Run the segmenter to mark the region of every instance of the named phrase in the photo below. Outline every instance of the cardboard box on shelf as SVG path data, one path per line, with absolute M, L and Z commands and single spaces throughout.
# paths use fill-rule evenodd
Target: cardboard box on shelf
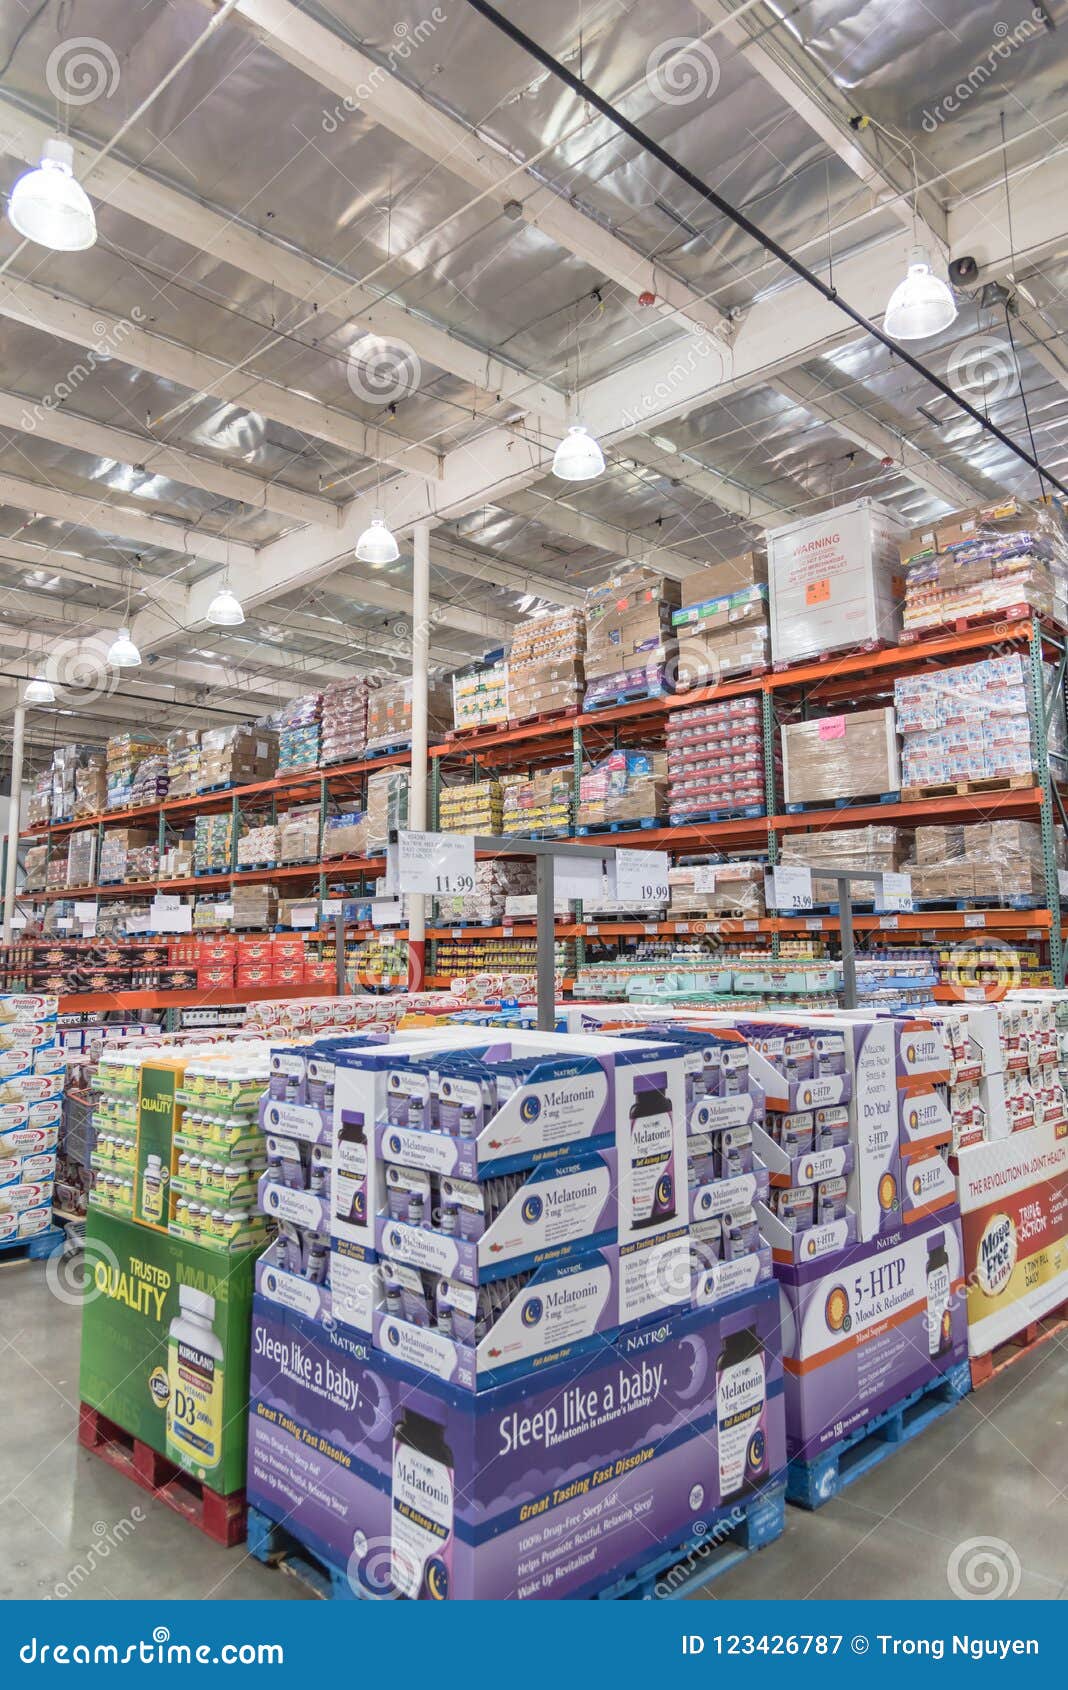
M 770 631 L 765 620 L 741 629 L 709 634 L 690 635 L 685 629 L 679 642 L 677 664 L 677 683 L 680 690 L 690 687 L 714 685 L 721 679 L 765 669 L 770 661 Z
M 682 607 L 697 605 L 704 601 L 737 593 L 748 588 L 766 586 L 768 579 L 767 552 L 763 549 L 752 549 L 731 558 L 707 565 L 683 577 L 680 584 L 680 597 Z
M 786 803 L 832 802 L 841 797 L 874 796 L 898 790 L 902 786 L 894 708 L 879 708 L 784 725 L 781 731 L 784 797 Z
M 898 548 L 905 529 L 895 514 L 869 499 L 860 499 L 831 511 L 800 519 L 767 532 L 768 570 L 773 652 L 776 663 L 798 662 L 830 650 L 879 641 L 894 642 L 900 634 L 902 586 Z

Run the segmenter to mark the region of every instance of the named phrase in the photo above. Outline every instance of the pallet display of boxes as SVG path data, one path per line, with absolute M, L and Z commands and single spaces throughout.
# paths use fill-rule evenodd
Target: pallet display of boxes
M 168 796 L 173 798 L 190 796 L 199 791 L 201 754 L 201 732 L 195 729 L 177 730 L 169 735 L 166 744 L 167 771 L 169 784 Z
M 143 828 L 110 828 L 104 832 L 100 848 L 99 877 L 102 883 L 116 883 L 132 878 L 129 872 L 129 861 L 131 853 L 156 844 L 156 833 Z
M 149 733 L 128 732 L 109 738 L 106 750 L 107 810 L 132 808 L 135 774 L 142 761 L 149 758 L 166 758 L 166 746 Z
M 440 793 L 438 829 L 443 833 L 500 835 L 502 826 L 502 792 L 500 782 L 494 778 L 444 787 Z
M 412 680 L 408 679 L 382 686 L 368 693 L 366 751 L 407 748 L 411 742 Z M 427 721 L 429 738 L 441 739 L 452 723 L 452 690 L 443 682 L 430 680 L 427 687 Z
M 270 884 L 251 885 L 238 885 L 233 888 L 232 897 L 233 908 L 232 925 L 235 930 L 273 928 L 276 924 L 278 916 L 278 889 Z
M 761 862 L 724 862 L 709 865 L 673 866 L 668 872 L 670 899 L 667 914 L 670 919 L 690 919 L 711 916 L 722 916 L 757 919 L 765 917 L 765 864 Z
M 673 630 L 678 639 L 678 688 L 714 685 L 718 680 L 763 669 L 770 663 L 770 631 L 768 609 L 767 560 L 764 550 L 753 550 L 697 571 L 681 579 L 681 605 L 672 615 Z
M 212 873 L 227 872 L 231 869 L 234 859 L 234 821 L 230 811 L 196 816 L 194 823 L 194 864 L 196 873 Z
M 4 1100 L 0 1108 L 0 1246 L 16 1243 L 51 1231 L 57 1148 L 66 1080 L 66 1060 L 58 1036 L 58 999 L 52 994 L 27 993 L 0 995 L 0 1088 Z
M 73 813 L 75 820 L 102 814 L 107 807 L 107 763 L 105 750 L 88 751 L 74 771 L 75 796 Z
M 277 860 L 286 865 L 295 865 L 313 862 L 319 860 L 320 836 L 320 807 L 317 803 L 297 807 L 280 815 L 278 819 L 279 852 Z
M 786 833 L 781 840 L 781 860 L 784 864 L 831 865 L 845 872 L 899 873 L 908 865 L 913 839 L 908 830 L 891 826 L 868 825 L 860 828 L 822 829 L 815 833 Z M 813 878 L 813 898 L 816 903 L 829 903 L 839 900 L 839 889 L 836 880 Z M 852 900 L 859 904 L 873 902 L 880 888 L 874 882 L 869 886 L 862 883 L 852 887 Z M 914 884 L 914 895 L 920 896 Z
M 509 651 L 509 718 L 518 721 L 578 708 L 583 700 L 585 681 L 586 622 L 583 612 L 575 608 L 566 608 L 553 613 L 532 618 L 517 627 Z
M 140 808 L 159 803 L 169 795 L 168 761 L 166 753 L 162 752 L 143 759 L 137 765 L 130 793 L 129 808 Z
M 35 777 L 27 801 L 26 819 L 29 829 L 49 824 L 52 819 L 52 770 L 50 766 Z M 103 810 L 106 800 L 106 782 L 103 799 L 96 814 Z
M 257 825 L 249 825 L 237 843 L 236 865 L 239 870 L 277 863 L 280 859 L 279 828 L 276 824 L 263 822 Z
M 312 692 L 301 696 L 289 702 L 275 718 L 278 729 L 278 772 L 282 773 L 319 767 L 320 760 L 322 693 Z
M 666 753 L 616 750 L 599 760 L 592 770 L 581 776 L 577 823 L 579 827 L 597 828 L 616 823 L 622 824 L 661 819 L 668 813 L 668 765 Z
M 452 691 L 452 719 L 454 730 L 461 731 L 476 727 L 506 726 L 509 718 L 509 665 L 502 661 L 489 665 L 480 665 L 454 673 L 451 679 Z
M 765 770 L 760 701 L 754 697 L 740 697 L 672 711 L 666 730 L 669 814 L 672 822 L 683 822 L 691 816 L 709 812 L 765 807 Z
M 528 778 L 521 776 L 510 776 L 502 779 L 502 835 L 551 833 L 565 834 L 570 831 L 572 819 L 573 773 L 570 765 L 538 771 Z
M 475 867 L 475 886 L 471 894 L 436 898 L 434 905 L 434 918 L 437 924 L 445 926 L 475 924 L 496 926 L 502 923 L 508 901 L 513 898 L 534 894 L 534 862 L 511 858 L 477 860 Z
M 1037 768 L 1029 664 L 1019 652 L 920 675 L 898 678 L 894 685 L 897 725 L 903 741 L 902 784 L 908 788 L 1028 775 Z M 1057 778 L 1063 778 L 1065 743 L 1063 710 L 1055 710 L 1048 730 L 1051 766 L 1056 758 Z
M 1012 497 L 958 511 L 936 522 L 912 530 L 900 543 L 900 558 L 905 571 L 904 626 L 907 632 L 939 627 L 961 619 L 985 616 L 1025 606 L 1062 624 L 1068 621 L 1068 542 L 1060 509 Z
M 781 731 L 783 791 L 786 804 L 832 804 L 839 799 L 877 796 L 898 791 L 902 783 L 894 708 L 878 708 L 783 725 Z
M 1017 899 L 1044 901 L 1046 895 L 1041 829 L 1037 822 L 1003 820 L 954 826 L 918 827 L 914 837 L 914 864 L 911 868 L 914 896 L 921 899 L 973 899 L 990 902 Z M 1064 865 L 1066 844 L 1063 834 L 1057 834 L 1058 860 Z
M 367 701 L 371 687 L 367 679 L 354 679 L 331 682 L 322 693 L 321 720 L 321 758 L 324 765 L 360 760 L 363 756 L 367 735 Z
M 672 612 L 679 607 L 679 583 L 643 566 L 634 566 L 587 590 L 584 610 L 586 645 L 584 668 L 587 685 L 584 700 L 586 707 L 623 692 L 656 694 L 672 690 L 674 667 L 678 652 L 677 640 L 671 625 Z
M 869 499 L 861 499 L 819 515 L 803 518 L 769 531 L 766 535 L 773 657 L 776 664 L 791 664 L 842 648 L 895 642 L 900 635 L 902 586 L 899 546 L 906 527 L 892 512 Z
M 86 887 L 94 884 L 96 880 L 97 853 L 98 837 L 95 829 L 73 831 L 69 838 L 66 862 L 65 884 L 72 888 Z
M 200 736 L 200 764 L 197 791 L 205 791 L 213 788 L 253 784 L 270 779 L 276 774 L 278 766 L 278 737 L 275 731 L 250 724 L 240 724 L 203 730 Z

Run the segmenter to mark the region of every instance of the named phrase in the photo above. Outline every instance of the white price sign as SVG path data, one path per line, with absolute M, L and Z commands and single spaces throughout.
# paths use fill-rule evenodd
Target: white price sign
M 316 903 L 311 902 L 303 904 L 295 904 L 290 906 L 290 928 L 301 930 L 313 929 L 317 926 L 318 907 Z
M 806 865 L 778 865 L 773 868 L 771 876 L 771 900 L 775 909 L 800 911 L 811 910 L 813 903 L 812 880 L 811 870 Z
M 192 908 L 177 901 L 175 905 L 154 900 L 149 911 L 149 926 L 152 931 L 171 933 L 187 933 L 192 931 Z
M 615 895 L 620 904 L 638 906 L 643 904 L 668 902 L 670 894 L 668 879 L 670 860 L 667 852 L 624 848 L 618 848 L 615 853 L 614 864 Z
M 1068 900 L 1068 870 L 1062 869 L 1058 869 L 1058 879 L 1059 895 L 1062 900 Z
M 718 865 L 702 865 L 695 868 L 694 873 L 694 893 L 715 893 L 717 889 L 717 879 L 720 869 Z
M 559 901 L 579 900 L 592 903 L 599 902 L 602 894 L 605 866 L 603 859 L 593 857 L 587 858 L 560 856 L 554 858 L 554 900 Z
M 884 873 L 882 877 L 876 906 L 877 912 L 912 912 L 914 908 L 911 877 L 907 874 L 899 873 Z
M 440 895 L 466 895 L 473 892 L 475 884 L 475 859 L 474 840 L 472 836 L 412 831 L 398 833 L 397 856 L 397 890 L 401 893 Z

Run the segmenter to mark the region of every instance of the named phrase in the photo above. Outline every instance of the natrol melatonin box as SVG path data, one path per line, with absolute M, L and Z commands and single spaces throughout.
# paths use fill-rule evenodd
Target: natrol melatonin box
M 897 1232 L 874 1242 L 859 1244 L 831 1259 L 776 1270 L 781 1294 L 788 1456 L 808 1461 L 891 1405 L 967 1359 L 967 1314 L 959 1217 L 952 1213 L 927 1226 Z
M 780 1493 L 785 1455 L 778 1293 L 768 1284 L 707 1310 L 688 1311 L 601 1343 L 577 1372 L 571 1360 L 553 1361 L 535 1375 L 470 1396 L 456 1392 L 338 1328 L 329 1331 L 256 1298 L 251 1337 L 248 1496 L 254 1506 L 280 1522 L 360 1595 L 435 1600 L 583 1598 L 648 1562 L 661 1549 L 715 1542 L 715 1526 L 737 1508 Z

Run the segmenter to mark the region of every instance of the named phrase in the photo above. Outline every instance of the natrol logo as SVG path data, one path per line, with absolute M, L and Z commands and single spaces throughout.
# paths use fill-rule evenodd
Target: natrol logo
M 836 531 L 830 535 L 821 535 L 803 543 L 796 548 L 795 555 L 802 556 L 840 543 L 840 534 Z

